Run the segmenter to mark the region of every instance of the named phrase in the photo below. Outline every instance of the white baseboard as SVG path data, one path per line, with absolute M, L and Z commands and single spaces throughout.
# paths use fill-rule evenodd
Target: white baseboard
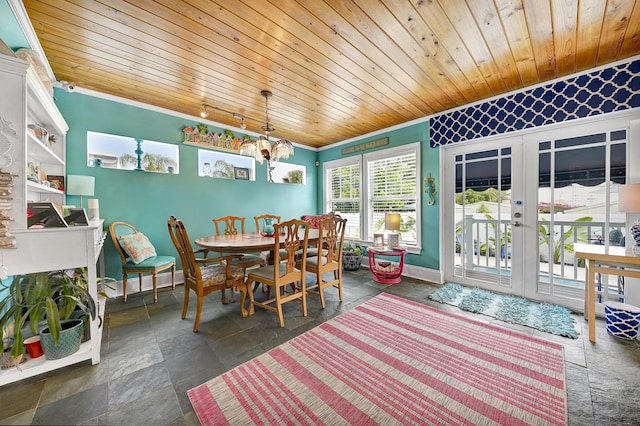
M 404 263 L 402 276 L 413 278 L 430 282 L 439 284 L 443 284 L 444 282 L 441 271 L 408 264 Z M 369 269 L 368 260 L 366 263 L 363 258 L 362 266 L 366 267 L 365 268 Z
M 444 282 L 440 271 L 413 265 L 405 264 L 402 275 L 408 277 L 439 284 L 443 284 Z M 122 280 L 108 283 L 113 289 L 106 289 L 106 292 L 109 297 L 121 297 L 123 294 L 123 285 Z M 171 287 L 171 272 L 158 273 L 157 282 L 158 288 Z M 130 275 L 128 279 L 128 287 L 127 291 L 128 295 L 134 294 L 139 291 L 139 281 L 138 277 L 134 275 Z M 153 288 L 151 275 L 144 275 L 142 282 L 142 291 L 149 291 Z M 177 270 L 175 276 L 175 282 L 181 284 L 184 282 L 183 274 L 182 270 Z M 363 261 L 362 266 L 369 268 L 368 262 Z
M 114 289 L 108 288 L 105 291 L 109 297 L 119 297 L 123 296 L 123 283 L 121 279 L 120 281 L 110 282 L 107 284 Z M 137 275 L 128 275 L 127 291 L 128 295 L 134 294 L 138 292 L 140 287 L 139 280 Z M 157 288 L 171 287 L 172 283 L 171 276 L 171 271 L 158 274 L 157 279 Z M 153 289 L 152 275 L 144 275 L 142 281 L 142 291 L 149 291 Z M 183 274 L 183 270 L 176 270 L 175 275 L 175 282 L 180 284 L 184 282 Z

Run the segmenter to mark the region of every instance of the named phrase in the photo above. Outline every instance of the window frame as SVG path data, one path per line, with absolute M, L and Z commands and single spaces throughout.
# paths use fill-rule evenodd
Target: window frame
M 360 177 L 359 193 L 360 201 L 360 238 L 355 240 L 367 244 L 373 244 L 373 234 L 378 233 L 369 222 L 369 217 L 372 204 L 372 192 L 369 186 L 370 179 L 369 172 L 369 166 L 371 162 L 411 154 L 415 154 L 416 191 L 415 189 L 416 205 L 415 213 L 416 217 L 416 244 L 408 244 L 403 241 L 403 245 L 411 252 L 419 253 L 421 249 L 422 236 L 421 231 L 421 158 L 420 141 L 400 146 L 389 148 L 330 161 L 323 163 L 323 180 L 324 184 L 323 199 L 323 213 L 329 212 L 333 203 L 332 192 L 331 171 L 339 168 L 358 165 Z
M 139 143 L 143 152 L 142 157 L 146 153 L 158 154 L 161 151 L 167 151 L 164 153 L 160 153 L 160 157 L 166 157 L 175 164 L 168 164 L 165 171 L 141 169 L 141 171 L 166 174 L 180 174 L 180 153 L 179 146 L 171 143 L 138 138 L 133 137 L 106 133 L 88 130 L 86 134 L 87 158 L 87 166 L 123 171 L 139 171 L 136 166 L 126 167 L 121 165 L 121 159 L 124 154 L 134 157 L 137 153 L 136 146 Z M 108 152 L 103 152 L 98 149 L 101 145 L 105 145 L 107 141 L 112 151 Z M 115 162 L 115 167 L 108 164 L 111 159 Z M 152 150 L 147 150 L 149 145 L 156 148 Z M 130 145 L 134 149 L 128 149 Z

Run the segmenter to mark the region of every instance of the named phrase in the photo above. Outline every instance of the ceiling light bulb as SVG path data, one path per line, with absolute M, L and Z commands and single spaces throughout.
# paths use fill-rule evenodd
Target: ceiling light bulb
M 203 105 L 203 109 L 201 113 L 200 114 L 202 118 L 207 118 L 209 114 L 208 114 L 206 105 Z
M 245 128 L 246 130 L 246 125 L 244 120 L 244 116 L 241 120 L 241 123 L 240 128 L 244 130 Z

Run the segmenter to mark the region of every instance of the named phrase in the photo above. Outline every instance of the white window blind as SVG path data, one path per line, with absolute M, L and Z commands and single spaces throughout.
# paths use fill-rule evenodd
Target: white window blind
M 353 163 L 326 169 L 326 173 L 329 186 L 329 193 L 327 198 L 326 209 L 328 211 L 338 212 L 342 217 L 347 219 L 347 225 L 345 231 L 345 237 L 350 238 L 359 239 L 361 234 L 360 231 L 360 213 L 361 207 L 360 184 L 360 165 L 358 161 Z
M 401 241 L 405 244 L 416 244 L 416 233 L 417 177 L 416 152 L 411 152 L 386 158 L 373 159 L 367 162 L 368 172 L 368 184 L 370 205 L 367 218 L 368 222 L 369 238 L 373 239 L 373 233 L 385 232 L 384 224 L 385 213 L 400 213 L 402 220 L 402 226 L 400 231 Z

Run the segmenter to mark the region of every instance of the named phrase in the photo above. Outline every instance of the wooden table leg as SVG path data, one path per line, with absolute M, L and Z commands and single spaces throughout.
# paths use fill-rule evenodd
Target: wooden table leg
M 595 303 L 595 284 L 596 264 L 592 265 L 590 259 L 587 259 L 586 262 L 587 274 L 588 278 L 587 283 L 588 287 L 587 292 L 588 314 L 589 340 L 594 343 L 596 342 L 596 326 Z
M 245 303 L 247 298 L 247 294 L 251 291 L 247 286 L 247 281 L 246 278 L 243 282 L 243 285 L 239 286 L 238 287 L 241 293 L 240 307 L 241 311 L 241 315 L 243 318 L 248 316 L 249 314 L 245 306 Z

